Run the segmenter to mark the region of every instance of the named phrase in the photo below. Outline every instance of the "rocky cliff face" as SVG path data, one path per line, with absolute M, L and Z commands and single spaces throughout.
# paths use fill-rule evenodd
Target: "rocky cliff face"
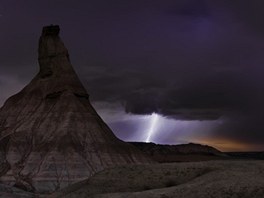
M 39 42 L 39 59 L 40 71 L 32 81 L 21 91 L 8 99 L 0 110 L 0 182 L 7 183 L 31 191 L 45 193 L 51 192 L 66 186 L 74 182 L 87 178 L 96 172 L 108 167 L 124 164 L 143 163 L 148 163 L 151 161 L 134 147 L 116 138 L 110 129 L 98 115 L 89 102 L 89 96 L 74 71 L 70 62 L 68 51 L 65 47 L 59 36 L 59 26 L 50 26 L 44 27 Z

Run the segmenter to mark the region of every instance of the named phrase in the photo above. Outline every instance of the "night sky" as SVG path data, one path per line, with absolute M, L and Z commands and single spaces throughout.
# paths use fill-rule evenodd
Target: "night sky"
M 1 0 L 0 5 L 0 106 L 9 97 L 28 84 L 38 71 L 37 53 L 38 41 L 43 25 L 58 24 L 61 28 L 61 37 L 69 51 L 72 64 L 90 95 L 91 101 L 98 112 L 109 125 L 120 139 L 131 141 L 147 141 L 166 144 L 176 144 L 192 142 L 212 145 L 219 149 L 226 151 L 264 150 L 264 1 L 254 0 L 140 0 L 78 0 L 29 0 L 25 1 L 17 0 Z

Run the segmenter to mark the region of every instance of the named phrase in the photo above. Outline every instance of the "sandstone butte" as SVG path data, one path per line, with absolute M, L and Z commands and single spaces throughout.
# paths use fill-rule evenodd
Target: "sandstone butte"
M 122 165 L 131 164 L 135 164 L 150 163 L 152 161 L 133 146 L 118 139 L 100 117 L 90 103 L 88 93 L 80 81 L 71 64 L 68 51 L 65 47 L 59 36 L 60 29 L 58 25 L 44 27 L 39 41 L 38 58 L 40 69 L 38 73 L 29 84 L 18 93 L 8 99 L 0 110 L 0 182 L 6 184 L 14 186 L 37 193 L 49 193 L 58 190 L 71 184 L 91 177 L 93 174 L 106 168 Z

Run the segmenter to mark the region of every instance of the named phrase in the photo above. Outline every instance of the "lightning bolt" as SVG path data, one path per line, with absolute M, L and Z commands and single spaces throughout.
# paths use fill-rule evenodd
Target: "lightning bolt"
M 155 131 L 155 127 L 156 127 L 158 120 L 158 116 L 159 118 L 158 114 L 154 113 L 152 113 L 151 117 L 151 121 L 150 126 L 146 140 L 146 142 L 150 142 L 152 136 Z

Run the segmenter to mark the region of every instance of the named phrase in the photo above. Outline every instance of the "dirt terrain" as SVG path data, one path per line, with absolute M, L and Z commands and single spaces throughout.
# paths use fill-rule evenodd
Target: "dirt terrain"
M 180 198 L 252 198 L 264 198 L 264 161 L 244 161 L 240 160 L 232 161 L 225 160 L 225 161 L 194 162 L 182 163 L 158 164 L 152 165 L 141 165 L 125 166 L 107 170 L 100 172 L 90 179 L 73 185 L 61 191 L 49 196 L 49 198 L 61 197 L 70 198 L 78 197 L 79 198 L 136 198 L 140 197 L 149 198 L 171 198 L 175 197 Z

